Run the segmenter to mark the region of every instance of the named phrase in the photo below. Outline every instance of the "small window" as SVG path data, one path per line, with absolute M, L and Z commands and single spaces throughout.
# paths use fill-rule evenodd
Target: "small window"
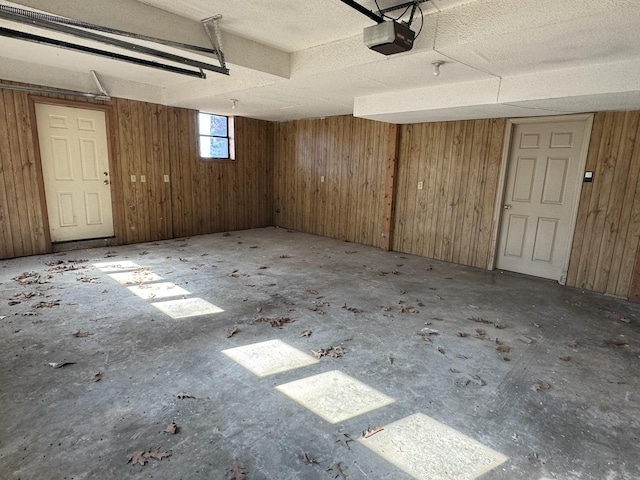
M 208 159 L 218 159 L 233 160 L 235 156 L 234 153 L 233 130 L 233 117 L 203 113 L 198 113 L 199 135 L 199 154 L 201 158 Z

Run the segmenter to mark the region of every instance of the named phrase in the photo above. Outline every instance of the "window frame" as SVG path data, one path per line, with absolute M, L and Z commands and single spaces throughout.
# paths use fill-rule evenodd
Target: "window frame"
M 202 111 L 197 111 L 197 130 L 196 128 L 197 135 L 197 152 L 199 159 L 204 161 L 227 162 L 231 162 L 235 161 L 235 141 L 234 136 L 235 120 L 235 116 L 224 115 Z M 200 134 L 200 115 L 206 115 L 225 118 L 227 122 L 227 136 Z M 202 156 L 201 143 L 201 137 L 226 139 L 228 147 L 228 157 L 216 157 Z

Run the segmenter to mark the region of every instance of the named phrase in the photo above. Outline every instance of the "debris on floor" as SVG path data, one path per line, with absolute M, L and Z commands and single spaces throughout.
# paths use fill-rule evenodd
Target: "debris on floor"
M 49 362 L 48 365 L 49 365 L 55 369 L 63 368 L 64 367 L 75 364 L 75 362 Z
M 369 427 L 364 431 L 362 433 L 362 437 L 364 438 L 368 438 L 384 430 L 382 427 L 378 426 L 374 428 Z
M 238 326 L 234 326 L 231 330 L 229 330 L 227 334 L 227 338 L 233 337 L 235 335 L 241 331 L 239 327 Z
M 532 390 L 536 392 L 543 390 L 547 390 L 551 388 L 550 384 L 541 380 L 538 380 L 534 382 L 532 386 Z
M 296 321 L 288 317 L 266 318 L 268 317 L 260 317 L 255 320 L 258 322 L 269 323 L 272 327 L 281 328 L 285 324 L 292 323 Z
M 304 452 L 299 455 L 300 460 L 304 463 L 307 464 L 315 464 L 318 462 L 311 455 L 306 452 Z
M 345 352 L 342 346 L 331 346 L 327 348 L 322 348 L 316 351 L 312 350 L 314 356 L 319 359 L 326 356 L 333 358 L 339 358 L 343 356 Z
M 247 480 L 248 478 L 246 469 L 242 465 L 236 464 L 229 468 L 227 479 L 230 480 Z
M 178 427 L 175 421 L 171 421 L 167 426 L 164 431 L 164 433 L 166 433 L 172 435 L 176 434 L 178 431 Z
M 195 396 L 194 396 L 187 392 L 181 392 L 177 394 L 177 398 L 180 399 L 195 399 Z
M 334 442 L 335 443 L 340 443 L 340 445 L 350 450 L 349 442 L 353 441 L 349 435 L 342 432 L 337 432 L 333 434 Z
M 347 477 L 343 470 L 341 466 L 342 462 L 337 462 L 330 465 L 330 466 L 327 470 L 333 477 L 335 479 L 347 480 Z
M 127 463 L 132 463 L 132 465 L 139 464 L 143 466 L 151 459 L 161 460 L 172 455 L 172 451 L 161 451 L 157 448 L 155 449 L 140 451 L 135 451 L 127 455 Z

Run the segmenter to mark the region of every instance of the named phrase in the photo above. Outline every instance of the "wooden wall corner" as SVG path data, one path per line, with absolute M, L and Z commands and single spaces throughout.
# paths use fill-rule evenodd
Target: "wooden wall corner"
M 382 224 L 382 234 L 381 249 L 388 252 L 392 248 L 394 205 L 396 180 L 397 164 L 400 141 L 400 128 L 395 124 L 390 124 L 388 131 L 385 186 L 384 205 Z

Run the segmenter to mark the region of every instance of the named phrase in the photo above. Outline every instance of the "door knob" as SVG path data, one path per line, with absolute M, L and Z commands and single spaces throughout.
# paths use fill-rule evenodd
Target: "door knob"
M 503 210 L 504 209 L 506 210 L 511 209 L 511 205 L 506 204 L 503 206 Z
M 104 173 L 103 171 L 103 175 L 106 177 L 108 177 L 109 173 L 105 171 Z
M 103 182 L 104 185 L 109 185 L 110 182 L 108 182 L 110 181 L 105 179 Z

